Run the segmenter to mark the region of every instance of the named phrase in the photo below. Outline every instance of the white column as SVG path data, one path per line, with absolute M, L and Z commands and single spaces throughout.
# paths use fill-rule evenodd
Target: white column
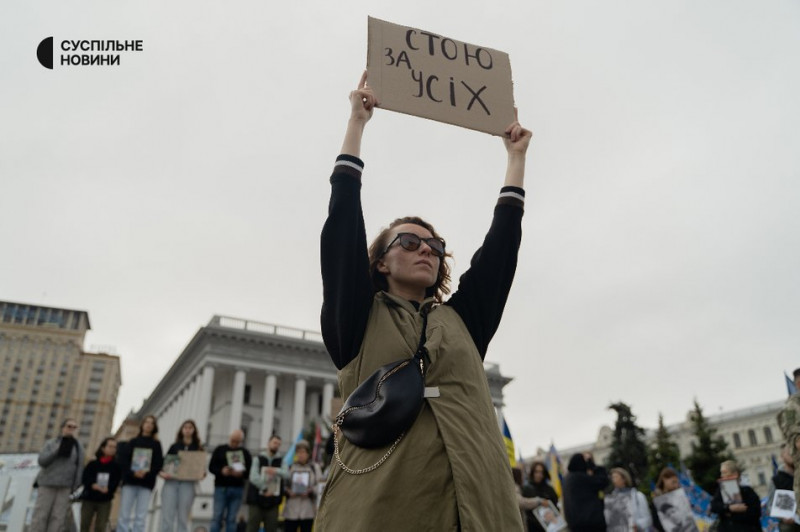
M 180 401 L 180 406 L 181 404 L 179 419 L 178 423 L 181 423 L 189 418 L 188 413 L 190 408 L 189 389 L 188 383 L 182 391 Z
M 184 395 L 185 391 L 181 389 L 181 392 L 176 396 L 175 401 L 173 407 L 173 418 L 171 424 L 169 436 L 169 440 L 168 441 L 172 440 L 173 434 L 177 431 L 177 427 L 182 420 L 182 414 L 184 402 Z
M 188 413 L 188 417 L 196 421 L 197 414 L 198 408 L 198 403 L 199 397 L 198 393 L 200 386 L 200 380 L 199 376 L 195 376 L 192 381 L 190 387 L 190 392 L 189 396 L 190 402 L 190 408 Z M 205 435 L 200 436 L 205 438 Z
M 325 382 L 323 386 L 322 414 L 323 419 L 329 422 L 333 420 L 330 411 L 331 407 L 331 403 L 334 396 L 334 384 L 331 382 Z
M 160 436 L 160 440 L 164 434 L 168 434 L 169 427 L 170 421 L 172 415 L 173 403 L 171 399 L 164 411 L 164 413 L 158 420 L 160 433 L 162 430 L 163 432 Z
M 241 428 L 245 383 L 245 370 L 237 370 L 234 377 L 233 389 L 231 399 L 230 432 Z
M 295 390 L 293 414 L 293 431 L 291 434 L 292 442 L 304 427 L 304 418 L 306 387 L 306 379 L 303 377 L 297 377 L 295 381 Z
M 264 400 L 262 410 L 262 418 L 261 447 L 265 449 L 273 431 L 274 411 L 277 377 L 273 374 L 267 374 L 264 386 Z
M 162 441 L 172 441 L 174 434 L 177 430 L 176 428 L 179 421 L 179 413 L 180 395 L 173 400 L 164 428 L 165 432 L 162 436 Z
M 212 405 L 211 403 L 212 399 L 215 368 L 211 366 L 205 366 L 201 375 L 200 386 L 198 393 L 199 399 L 197 403 L 197 417 L 196 421 L 200 435 L 204 442 L 208 443 L 210 436 L 208 430 Z

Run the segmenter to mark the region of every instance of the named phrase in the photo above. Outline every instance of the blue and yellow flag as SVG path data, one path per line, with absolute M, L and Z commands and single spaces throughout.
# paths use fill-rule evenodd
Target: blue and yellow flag
M 503 439 L 505 444 L 511 467 L 516 467 L 517 463 L 514 444 L 507 424 L 504 417 L 501 412 L 502 429 L 502 433 Z
M 303 439 L 303 430 L 301 429 L 298 434 L 297 437 L 288 450 L 282 461 L 283 467 L 284 469 L 288 469 L 288 467 L 294 463 L 296 448 L 297 443 Z
M 552 443 L 547 455 L 547 464 L 551 485 L 555 491 L 560 500 L 562 496 L 562 469 L 561 460 L 556 449 Z

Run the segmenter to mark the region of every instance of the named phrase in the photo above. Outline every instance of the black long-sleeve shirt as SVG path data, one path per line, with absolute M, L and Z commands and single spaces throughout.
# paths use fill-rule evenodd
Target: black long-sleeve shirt
M 323 303 L 321 315 L 321 328 L 326 347 L 336 367 L 341 369 L 357 356 L 362 342 L 375 291 L 369 275 L 369 259 L 360 197 L 362 162 L 359 158 L 347 155 L 339 155 L 330 180 L 332 187 L 328 216 L 321 235 L 321 264 L 323 284 Z M 490 228 L 481 248 L 474 254 L 468 271 L 460 278 L 458 289 L 445 304 L 453 307 L 464 322 L 482 358 L 484 358 L 490 341 L 498 327 L 516 269 L 518 250 L 521 238 L 521 222 L 524 191 L 517 187 L 503 187 Z
M 209 465 L 209 470 L 215 477 L 214 487 L 242 487 L 247 479 L 252 463 L 252 457 L 248 450 L 242 447 L 233 448 L 227 444 L 216 447 L 213 453 Z M 222 475 L 222 471 L 225 466 L 233 467 L 233 460 L 238 460 L 243 466 L 242 477 Z
M 111 501 L 120 482 L 122 477 L 122 469 L 119 463 L 112 460 L 104 465 L 98 458 L 87 464 L 83 471 L 82 482 L 84 488 L 80 499 L 98 502 L 104 502 Z M 108 474 L 107 493 L 103 493 L 92 488 L 93 485 L 98 483 L 98 474 Z
M 120 454 L 120 463 L 123 469 L 123 485 L 129 485 L 145 487 L 152 490 L 154 488 L 157 477 L 163 466 L 163 453 L 161 445 L 159 441 L 151 437 L 141 436 L 137 436 L 129 441 L 123 448 Z M 149 461 L 149 468 L 143 478 L 139 478 L 135 476 L 132 468 L 141 465 L 133 463 L 135 457 L 136 449 L 151 450 Z
M 757 532 L 761 530 L 760 520 L 761 514 L 761 510 L 760 499 L 753 489 L 747 486 L 740 486 L 740 492 L 742 497 L 742 501 L 747 507 L 746 512 L 733 512 L 729 509 L 729 505 L 725 504 L 722 497 L 721 490 L 718 488 L 711 502 L 711 512 L 718 514 L 720 520 L 719 527 L 719 532 L 746 532 L 748 531 Z

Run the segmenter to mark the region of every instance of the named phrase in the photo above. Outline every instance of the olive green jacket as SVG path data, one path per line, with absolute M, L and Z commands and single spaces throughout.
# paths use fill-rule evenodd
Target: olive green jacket
M 783 409 L 778 414 L 777 418 L 779 426 L 784 436 L 785 441 L 794 446 L 794 439 L 800 435 L 800 393 L 796 393 L 788 398 Z
M 352 475 L 342 470 L 334 459 L 315 525 L 316 532 L 414 531 L 449 532 L 523 531 L 522 523 L 509 462 L 500 432 L 481 358 L 466 326 L 454 309 L 446 305 L 432 307 L 429 314 L 426 345 L 430 358 L 426 378 L 426 387 L 438 387 L 441 396 L 427 398 L 419 416 L 395 450 L 379 468 L 361 475 Z M 422 316 L 410 302 L 380 291 L 375 295 L 359 355 L 339 372 L 339 384 L 342 397 L 346 397 L 381 366 L 414 355 L 421 332 Z M 339 434 L 340 459 L 351 469 L 370 467 L 386 454 L 387 448 L 368 450 L 353 445 Z M 423 308 L 433 305 L 430 298 L 423 303 Z

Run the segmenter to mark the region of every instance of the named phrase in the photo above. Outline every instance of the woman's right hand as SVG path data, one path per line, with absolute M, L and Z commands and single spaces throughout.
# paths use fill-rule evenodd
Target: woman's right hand
M 356 90 L 351 91 L 349 97 L 351 105 L 351 113 L 350 120 L 354 120 L 365 123 L 372 117 L 374 107 L 378 106 L 378 102 L 372 90 L 367 84 L 367 72 L 366 69 L 363 73 Z

